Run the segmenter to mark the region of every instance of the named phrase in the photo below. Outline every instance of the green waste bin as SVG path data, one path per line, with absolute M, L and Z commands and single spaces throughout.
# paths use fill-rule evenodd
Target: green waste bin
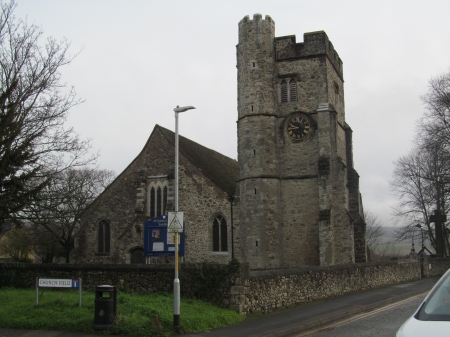
M 96 287 L 95 302 L 95 307 L 94 324 L 93 326 L 94 330 L 107 330 L 113 328 L 115 324 L 116 314 L 116 287 L 111 285 L 100 285 Z

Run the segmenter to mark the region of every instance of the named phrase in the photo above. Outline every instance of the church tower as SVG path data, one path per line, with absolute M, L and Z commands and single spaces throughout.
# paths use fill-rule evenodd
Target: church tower
M 351 138 L 352 131 L 345 121 L 343 74 L 342 62 L 324 31 L 304 34 L 304 43 L 297 43 L 295 35 L 275 38 L 275 22 L 267 15 L 264 20 L 260 14 L 255 14 L 252 21 L 247 15 L 239 24 L 239 43 L 237 47 L 238 89 L 238 150 L 240 205 L 240 236 L 242 259 L 250 263 L 252 269 L 292 268 L 307 265 L 333 265 L 365 260 L 364 232 L 365 226 L 362 220 L 362 207 L 359 191 L 359 177 L 353 167 Z

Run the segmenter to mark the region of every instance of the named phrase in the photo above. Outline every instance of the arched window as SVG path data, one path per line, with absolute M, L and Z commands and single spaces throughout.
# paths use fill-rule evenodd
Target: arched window
M 155 189 L 152 187 L 150 191 L 150 218 L 154 218 L 155 216 L 155 209 L 156 211 L 155 202 Z
M 150 218 L 158 217 L 159 216 L 165 214 L 166 210 L 167 200 L 167 189 L 166 182 L 162 183 L 160 182 L 158 183 L 151 183 L 149 187 L 149 214 Z
M 161 214 L 165 214 L 166 213 L 167 199 L 167 186 L 164 186 L 163 191 L 163 213 Z
M 110 253 L 110 227 L 109 223 L 105 220 L 101 220 L 99 223 L 98 228 L 98 252 L 101 253 Z
M 219 215 L 214 218 L 212 226 L 212 237 L 213 251 L 227 251 L 228 249 L 227 226 L 226 221 L 224 217 L 220 215 Z

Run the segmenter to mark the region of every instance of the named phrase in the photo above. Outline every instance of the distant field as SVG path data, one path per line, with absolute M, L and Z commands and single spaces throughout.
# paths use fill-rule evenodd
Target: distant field
M 388 244 L 391 252 L 399 255 L 406 255 L 411 252 L 412 244 L 412 239 L 405 240 L 400 242 L 396 241 L 397 236 L 397 232 L 399 229 L 399 227 L 391 226 L 382 227 L 384 232 L 381 238 L 381 244 L 374 247 L 376 251 L 385 248 Z M 418 233 L 417 234 L 414 241 L 415 247 L 416 254 L 421 248 L 421 240 Z

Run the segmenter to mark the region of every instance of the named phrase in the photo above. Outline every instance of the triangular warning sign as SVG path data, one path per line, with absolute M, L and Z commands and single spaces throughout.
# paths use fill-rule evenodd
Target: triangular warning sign
M 168 221 L 168 232 L 171 233 L 179 233 L 183 232 L 183 212 L 169 212 Z

